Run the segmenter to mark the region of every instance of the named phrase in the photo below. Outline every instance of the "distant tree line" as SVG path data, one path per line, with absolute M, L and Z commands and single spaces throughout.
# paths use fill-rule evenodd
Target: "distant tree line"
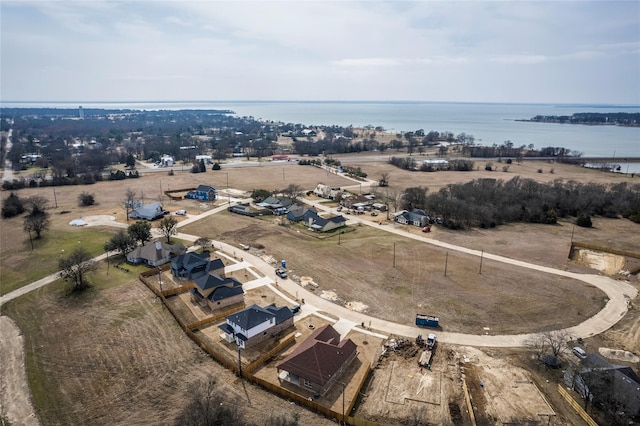
M 581 224 L 591 223 L 589 217 L 595 215 L 613 218 L 622 216 L 640 224 L 640 184 L 621 183 L 612 185 L 556 180 L 549 183 L 541 183 L 517 176 L 508 181 L 492 179 L 478 179 L 462 184 L 452 184 L 441 189 L 436 193 L 427 195 L 427 187 L 408 188 L 401 200 L 401 209 L 420 208 L 433 217 L 441 217 L 444 225 L 453 229 L 473 227 L 491 227 L 512 222 L 556 224 L 558 218 L 581 217 Z
M 635 113 L 614 112 L 608 113 L 584 112 L 582 113 L 576 113 L 570 116 L 560 116 L 552 115 L 548 116 L 542 115 L 537 115 L 529 120 L 522 120 L 525 121 L 550 123 L 573 124 L 607 125 L 633 126 L 640 126 L 640 113 L 634 112 Z

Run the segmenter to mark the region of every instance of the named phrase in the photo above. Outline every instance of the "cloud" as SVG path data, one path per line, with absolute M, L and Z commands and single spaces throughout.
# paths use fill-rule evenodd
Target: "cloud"
M 80 1 L 22 2 L 2 1 L 0 32 L 2 63 L 2 97 L 6 99 L 131 99 L 220 99 L 360 99 L 364 98 L 474 101 L 527 100 L 547 97 L 549 101 L 640 103 L 639 91 L 640 43 L 638 39 L 640 2 L 453 2 L 233 1 Z M 530 82 L 542 75 L 556 83 L 532 88 Z M 606 94 L 595 91 L 592 81 L 608 81 Z

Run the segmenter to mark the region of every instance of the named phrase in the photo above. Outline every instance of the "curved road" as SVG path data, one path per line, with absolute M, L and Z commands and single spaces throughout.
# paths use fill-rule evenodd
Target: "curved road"
M 293 298 L 279 291 L 281 289 L 290 295 L 296 295 L 296 299 L 304 299 L 306 303 L 302 307 L 302 316 L 297 316 L 298 320 L 318 311 L 328 312 L 341 318 L 335 323 L 341 334 L 351 329 L 373 334 L 368 328 L 384 333 L 411 337 L 424 333 L 424 329 L 375 318 L 363 313 L 352 311 L 323 298 L 292 281 L 279 279 L 275 274 L 274 267 L 262 259 L 238 248 L 216 240 L 213 246 L 227 253 L 241 252 L 243 262 L 247 262 L 267 276 L 268 280 L 259 280 L 261 285 L 267 285 L 292 304 L 297 303 Z M 604 332 L 619 321 L 627 312 L 629 301 L 637 297 L 638 290 L 628 283 L 593 274 L 579 274 L 508 258 L 484 252 L 484 257 L 495 261 L 579 280 L 595 286 L 605 293 L 609 299 L 604 308 L 592 317 L 577 325 L 563 330 L 572 336 L 588 337 Z M 441 342 L 474 346 L 501 347 L 520 347 L 526 345 L 527 340 L 541 334 L 537 333 L 510 335 L 480 335 L 446 332 L 439 332 L 438 337 Z M 384 227 L 386 231 L 403 237 L 410 238 L 455 251 L 480 256 L 482 252 L 431 239 L 390 227 Z M 59 279 L 60 274 L 56 273 L 0 297 L 0 306 L 6 302 Z M 189 217 L 178 224 L 179 228 L 205 217 L 226 210 L 228 203 L 201 214 Z M 320 210 L 335 213 L 335 208 L 328 208 L 321 203 L 305 200 Z M 349 224 L 360 223 L 371 226 L 378 227 L 374 223 L 353 218 L 349 220 Z M 176 237 L 193 242 L 199 237 L 180 233 Z M 94 258 L 99 261 L 105 258 L 106 253 Z M 114 222 L 105 222 L 106 225 L 123 226 Z M 158 236 L 157 230 L 153 233 Z M 365 329 L 360 324 L 365 324 Z

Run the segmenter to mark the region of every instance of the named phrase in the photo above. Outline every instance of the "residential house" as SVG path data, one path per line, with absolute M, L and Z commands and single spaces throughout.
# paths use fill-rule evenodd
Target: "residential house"
M 318 215 L 315 211 L 309 209 L 305 211 L 302 219 L 306 225 L 310 228 L 315 231 L 322 232 L 327 232 L 331 230 L 346 226 L 346 219 L 341 215 L 333 217 L 326 219 Z
M 192 278 L 195 284 L 194 288 L 190 290 L 191 301 L 196 304 L 209 309 L 214 310 L 222 309 L 235 304 L 244 302 L 244 292 L 242 288 L 242 283 L 233 278 L 224 278 L 214 273 L 204 272 Z
M 286 218 L 292 222 L 298 222 L 304 219 L 304 216 L 307 211 L 311 211 L 317 213 L 316 209 L 314 207 L 306 208 L 300 205 L 294 205 L 287 210 Z
M 317 136 L 317 132 L 315 130 L 311 129 L 304 129 L 300 132 L 302 136 L 309 137 L 313 137 Z
M 640 379 L 631 367 L 612 364 L 600 355 L 591 352 L 581 363 L 582 367 L 579 372 L 573 373 L 568 369 L 565 373 L 565 381 L 583 396 L 591 400 L 593 404 L 615 409 L 619 413 L 627 416 L 634 421 L 640 421 Z
M 134 208 L 129 214 L 130 218 L 150 220 L 154 220 L 163 216 L 166 214 L 160 202 L 153 202 Z
M 202 201 L 215 201 L 217 198 L 217 194 L 216 189 L 211 186 L 207 185 L 200 184 L 196 189 L 187 193 L 185 197 L 189 199 L 194 199 Z
M 255 213 L 252 212 L 250 206 L 247 204 L 239 204 L 228 207 L 227 210 L 230 212 L 239 214 L 247 216 L 255 216 Z
M 313 191 L 314 195 L 324 198 L 329 199 L 335 199 L 336 197 L 342 190 L 338 187 L 331 187 L 325 184 L 319 183 Z
M 370 210 L 374 202 L 375 197 L 371 198 L 370 196 L 364 195 L 358 195 L 356 196 L 349 197 L 342 200 L 341 204 L 345 207 L 349 209 L 360 210 Z
M 279 212 L 284 213 L 284 210 L 288 209 L 289 207 L 293 205 L 293 201 L 287 198 L 279 198 L 271 196 L 260 202 L 255 204 L 260 207 L 267 208 L 275 212 Z
M 199 253 L 195 252 L 188 252 L 173 259 L 171 263 L 171 271 L 173 276 L 177 278 L 184 278 L 191 279 L 194 275 L 196 276 L 206 271 L 209 261 L 210 253 L 208 252 Z
M 404 210 L 394 214 L 394 221 L 395 221 L 401 224 L 407 224 L 422 227 L 426 226 L 429 222 L 429 217 L 423 210 L 417 209 L 413 209 L 411 212 Z
M 285 381 L 322 395 L 327 392 L 358 354 L 356 345 L 351 339 L 340 340 L 340 335 L 331 325 L 327 324 L 317 330 L 304 341 L 287 357 L 277 365 L 278 376 L 281 381 Z
M 226 323 L 218 327 L 222 332 L 221 337 L 225 340 L 230 343 L 235 341 L 236 345 L 243 349 L 251 347 L 283 330 L 293 326 L 294 324 L 292 311 L 287 307 L 276 307 L 274 303 L 263 308 L 254 304 L 247 308 L 227 316 Z
M 126 254 L 126 258 L 129 263 L 136 264 L 144 263 L 150 266 L 159 266 L 170 261 L 172 257 L 186 254 L 187 249 L 183 244 L 179 243 L 171 245 L 158 241 L 147 241 L 144 245 L 137 247 L 132 251 Z

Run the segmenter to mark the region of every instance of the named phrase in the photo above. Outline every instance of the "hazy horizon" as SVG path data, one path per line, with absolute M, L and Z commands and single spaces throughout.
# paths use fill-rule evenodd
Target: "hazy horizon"
M 0 88 L 4 102 L 135 102 L 350 101 L 634 105 L 640 105 L 640 1 L 592 1 L 444 2 L 318 1 L 301 2 L 229 1 L 17 1 L 0 1 Z

